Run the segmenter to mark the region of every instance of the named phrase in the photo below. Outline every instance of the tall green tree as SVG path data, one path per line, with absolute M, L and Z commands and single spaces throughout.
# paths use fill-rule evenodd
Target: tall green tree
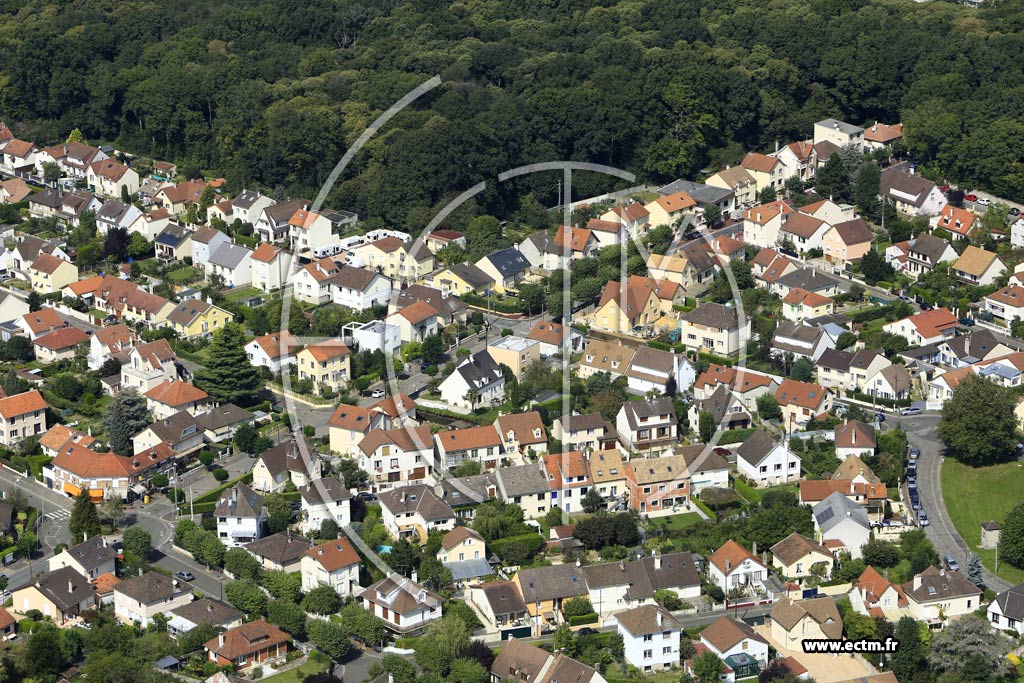
M 973 374 L 968 374 L 956 387 L 951 398 L 944 403 L 937 433 L 945 444 L 947 454 L 968 465 L 979 466 L 993 463 L 1013 456 L 1017 442 L 1016 395 L 1012 390 Z
M 913 617 L 904 616 L 897 623 L 894 636 L 900 645 L 892 659 L 892 670 L 901 683 L 909 683 L 925 664 L 924 659 L 924 650 L 920 637 L 917 621 Z
M 99 516 L 95 506 L 92 501 L 87 490 L 83 490 L 75 500 L 68 523 L 68 528 L 73 544 L 78 544 L 101 533 L 101 526 Z
M 132 437 L 144 429 L 150 422 L 146 400 L 133 390 L 125 390 L 117 394 L 108 408 L 102 420 L 103 427 L 111 449 L 114 453 L 125 456 L 132 455 L 134 451 Z
M 878 205 L 881 172 L 879 166 L 873 160 L 860 165 L 855 176 L 853 190 L 853 197 L 857 205 L 863 213 L 874 215 Z
M 195 384 L 208 393 L 213 400 L 222 403 L 234 403 L 240 405 L 250 405 L 257 400 L 257 395 L 263 384 L 258 373 L 254 373 L 245 350 L 246 339 L 241 327 L 233 323 L 229 323 L 216 333 L 209 347 L 209 359 L 206 365 L 195 373 Z
M 706 651 L 695 657 L 692 661 L 692 667 L 693 678 L 699 683 L 717 683 L 721 674 L 721 670 L 722 662 L 714 652 Z
M 818 195 L 824 198 L 832 198 L 837 201 L 841 200 L 846 197 L 849 192 L 850 185 L 848 172 L 841 156 L 837 153 L 833 153 L 831 157 L 817 173 L 815 181 L 815 189 Z
M 422 647 L 417 648 L 415 658 L 417 664 L 426 669 L 440 675 L 445 675 L 452 663 L 457 659 L 459 654 L 469 644 L 469 634 L 468 629 L 462 619 L 452 615 L 447 615 L 440 620 L 433 622 L 428 628 L 422 640 Z
M 152 544 L 152 538 L 149 531 L 139 526 L 130 526 L 123 531 L 123 543 L 126 551 L 140 558 L 145 558 Z

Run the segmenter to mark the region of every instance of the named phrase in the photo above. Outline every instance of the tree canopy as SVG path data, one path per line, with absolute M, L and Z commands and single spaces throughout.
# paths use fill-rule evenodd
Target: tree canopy
M 974 466 L 990 464 L 1013 456 L 1017 440 L 1017 421 L 1014 412 L 1017 396 L 1011 389 L 1000 386 L 989 380 L 970 373 L 954 389 L 952 397 L 943 404 L 942 415 L 938 428 L 938 434 L 945 444 L 947 453 L 963 463 Z
M 250 405 L 257 400 L 257 395 L 262 386 L 262 381 L 258 373 L 253 372 L 245 350 L 246 338 L 240 326 L 230 322 L 214 335 L 213 340 L 209 347 L 209 354 L 207 364 L 195 372 L 195 384 L 207 392 L 213 400 L 222 403 L 233 403 L 241 405 Z

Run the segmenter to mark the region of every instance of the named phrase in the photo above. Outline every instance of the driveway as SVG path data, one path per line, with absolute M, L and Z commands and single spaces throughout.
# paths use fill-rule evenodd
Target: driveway
M 802 649 L 796 650 L 787 649 L 771 638 L 771 626 L 763 625 L 755 628 L 757 632 L 768 641 L 777 650 L 780 658 L 792 656 L 808 670 L 808 676 L 818 683 L 832 683 L 857 679 L 876 674 L 877 671 L 852 655 L 812 654 L 805 654 Z
M 918 467 L 917 482 L 922 504 L 929 516 L 930 525 L 924 528 L 940 558 L 950 553 L 965 566 L 968 556 L 973 551 L 958 533 L 949 515 L 942 497 L 941 483 L 942 445 L 937 434 L 939 415 L 933 413 L 920 416 L 898 418 L 907 433 L 910 444 L 921 451 Z M 983 575 L 986 586 L 998 592 L 1011 588 L 1010 584 L 983 568 Z

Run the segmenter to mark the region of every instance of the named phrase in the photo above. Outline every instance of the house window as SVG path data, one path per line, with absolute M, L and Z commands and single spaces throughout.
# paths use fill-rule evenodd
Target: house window
M 643 655 L 644 659 L 648 659 L 652 658 L 652 650 L 644 650 L 644 651 Z

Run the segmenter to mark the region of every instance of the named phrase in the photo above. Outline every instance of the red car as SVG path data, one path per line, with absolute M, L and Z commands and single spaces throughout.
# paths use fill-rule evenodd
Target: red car
M 942 193 L 947 193 L 949 190 L 949 185 L 939 186 L 940 191 L 944 192 Z
M 970 201 L 972 202 L 977 201 L 978 197 L 974 194 L 966 194 L 964 198 L 965 201 Z

